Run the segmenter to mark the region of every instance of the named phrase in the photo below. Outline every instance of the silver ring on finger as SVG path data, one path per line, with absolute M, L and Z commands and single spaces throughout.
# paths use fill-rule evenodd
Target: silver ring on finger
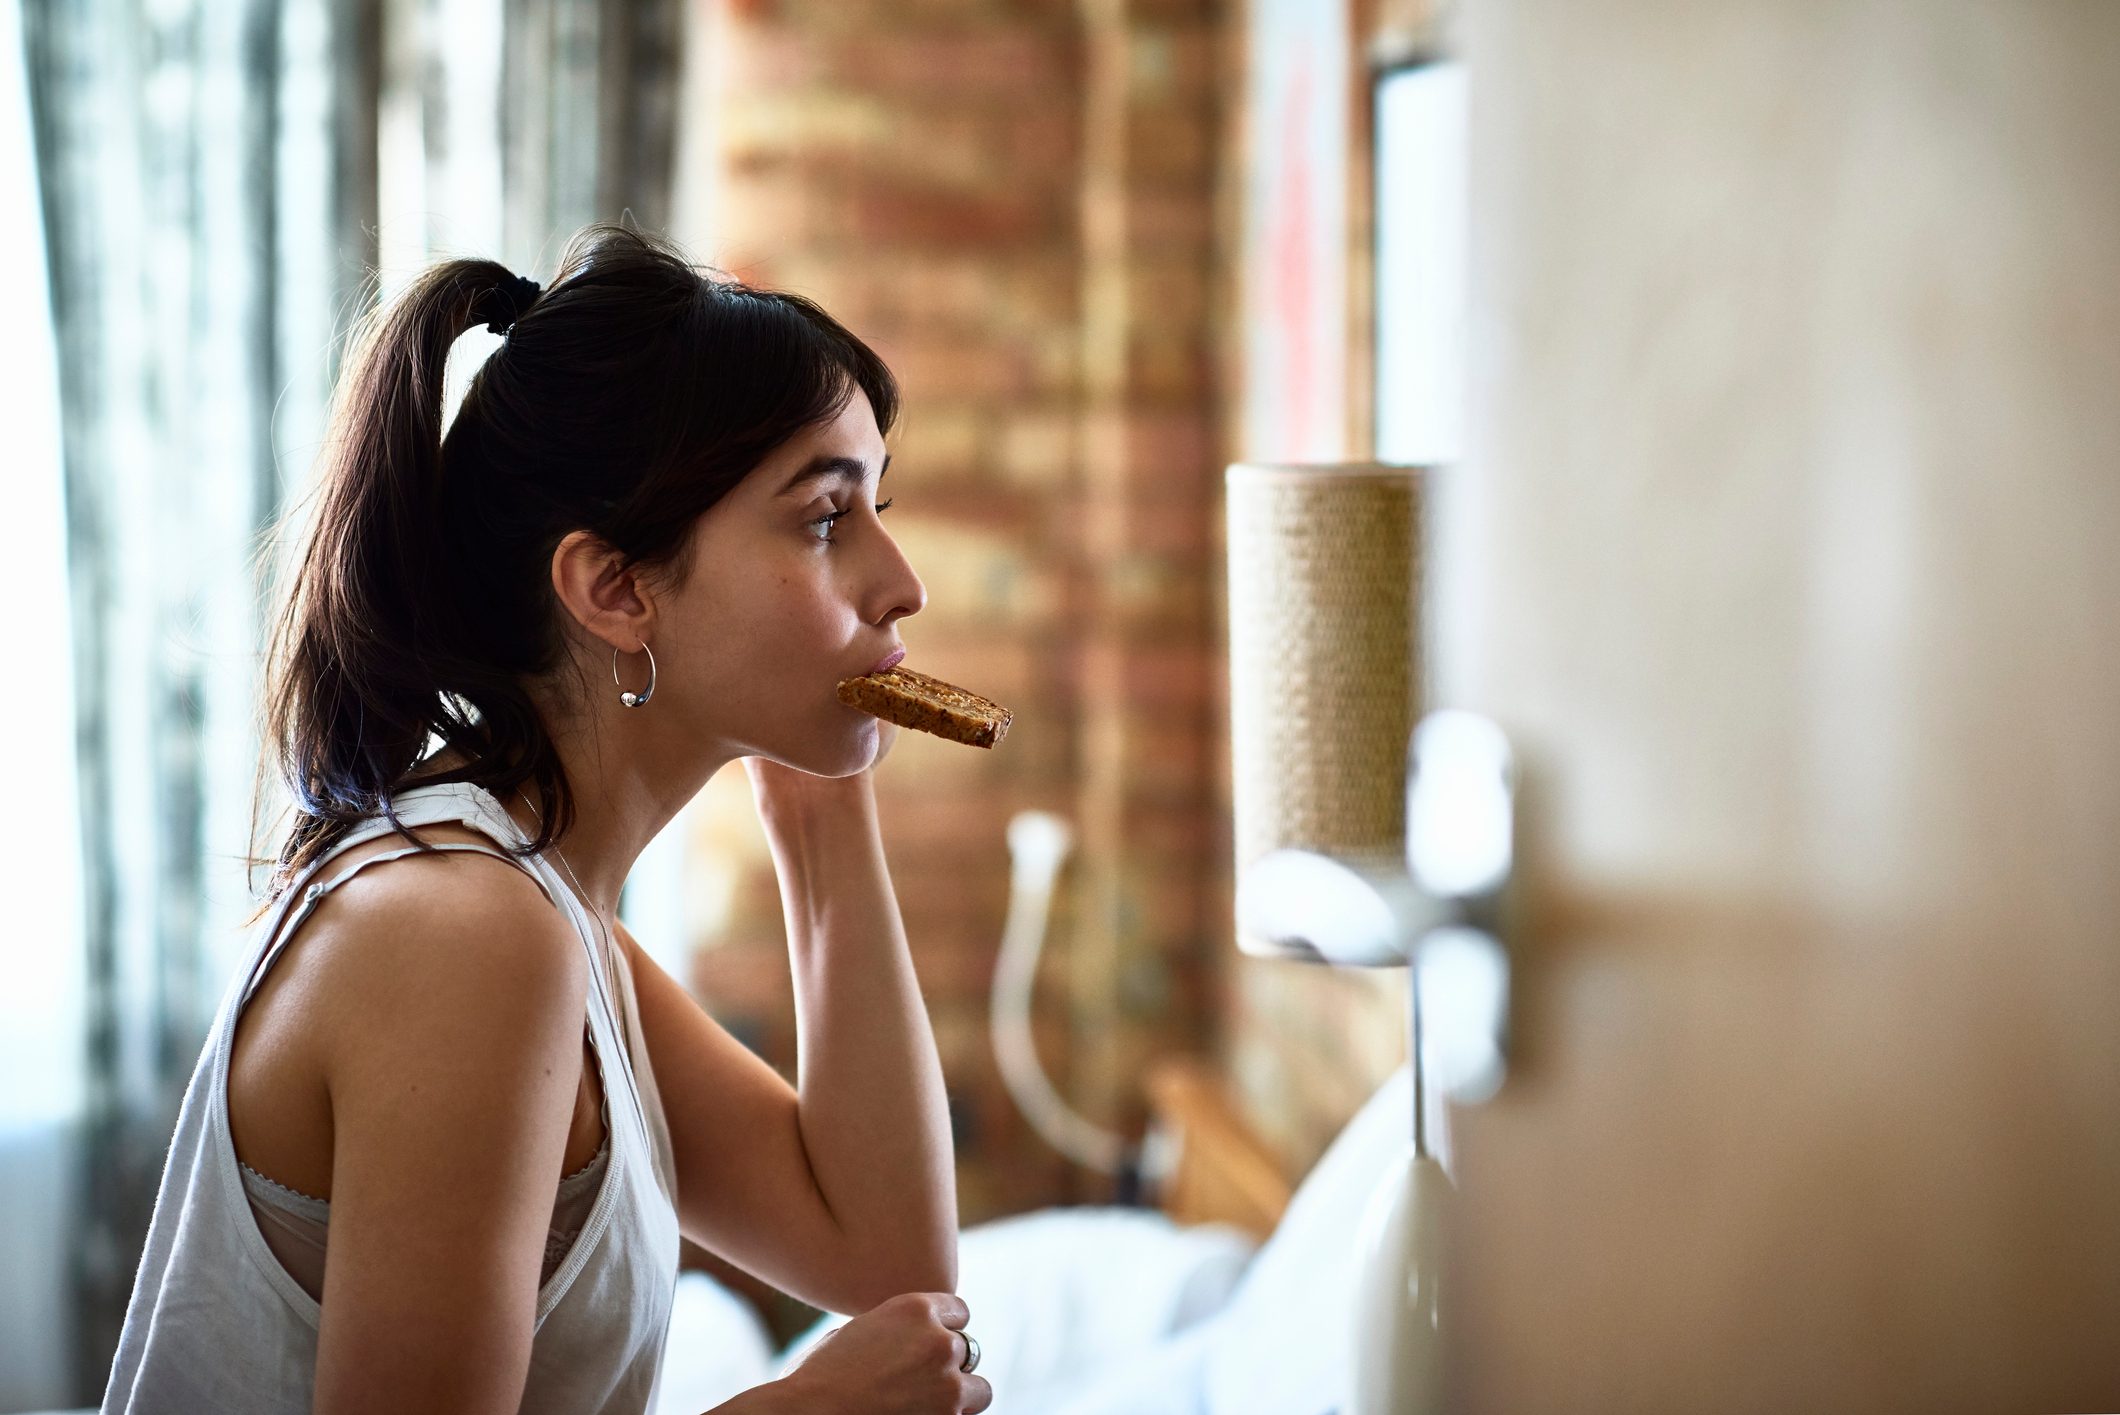
M 967 1332 L 959 1331 L 967 1346 L 966 1359 L 960 1364 L 960 1370 L 966 1374 L 974 1371 L 980 1360 L 980 1348 L 978 1342 Z

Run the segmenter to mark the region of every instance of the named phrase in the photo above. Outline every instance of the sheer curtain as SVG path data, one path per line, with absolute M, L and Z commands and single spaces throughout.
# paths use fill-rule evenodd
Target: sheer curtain
M 2 179 L 30 217 L 5 234 L 49 314 L 21 345 L 29 364 L 8 393 L 56 435 L 27 445 L 29 552 L 10 573 L 65 579 L 65 594 L 25 581 L 37 624 L 10 712 L 33 792 L 11 800 L 10 893 L 32 899 L 31 926 L 11 948 L 0 1100 L 0 1207 L 16 1269 L 0 1282 L 0 1410 L 96 1400 L 106 1377 L 180 1095 L 242 943 L 256 738 L 253 717 L 266 576 L 260 533 L 308 482 L 343 332 L 367 304 L 437 255 L 490 252 L 540 276 L 568 230 L 595 216 L 664 220 L 680 15 L 675 0 L 625 6 L 616 0 L 101 0 L 20 6 L 7 0 L 10 21 Z
M 75 776 L 70 753 L 73 701 L 54 345 L 51 336 L 17 5 L 0 0 L 0 267 L 17 273 L 18 309 L 1 364 L 9 438 L 8 503 L 14 534 L 0 565 L 0 595 L 17 607 L 10 690 L 0 696 L 0 730 L 15 748 L 9 761 L 10 810 L 0 815 L 0 860 L 12 926 L 0 963 L 0 1110 L 0 1250 L 22 1276 L 0 1281 L 0 1409 L 17 1409 L 61 1391 L 68 1367 L 64 1326 L 50 1319 L 63 1302 L 67 1251 L 60 1239 L 72 1209 L 75 1120 L 85 1100 L 78 1044 L 82 1013 L 81 905 Z

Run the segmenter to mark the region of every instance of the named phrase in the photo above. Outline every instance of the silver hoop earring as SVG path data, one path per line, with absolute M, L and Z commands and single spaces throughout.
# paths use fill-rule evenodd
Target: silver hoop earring
M 652 652 L 644 640 L 641 651 L 648 654 L 649 666 L 648 680 L 644 690 L 637 694 L 623 690 L 619 677 L 619 659 L 620 651 L 615 645 L 613 650 L 612 671 L 614 686 L 620 686 L 619 701 L 626 707 L 633 708 L 645 705 L 652 696 L 655 687 L 656 677 L 655 663 Z

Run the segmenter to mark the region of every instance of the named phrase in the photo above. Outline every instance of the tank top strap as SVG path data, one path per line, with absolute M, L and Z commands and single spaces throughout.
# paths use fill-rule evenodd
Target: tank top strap
M 280 953 L 307 919 L 331 893 L 367 867 L 422 853 L 463 852 L 487 855 L 510 863 L 532 880 L 556 907 L 558 902 L 537 874 L 523 865 L 520 860 L 497 847 L 464 842 L 433 842 L 422 846 L 410 846 L 365 857 L 340 871 L 328 881 L 313 881 L 301 890 L 291 912 L 278 921 L 245 987 L 242 1000 L 246 1004 Z
M 464 842 L 429 842 L 375 854 L 343 868 L 328 879 L 320 879 L 338 856 L 357 846 L 398 830 L 387 817 L 376 816 L 356 824 L 290 887 L 276 909 L 241 992 L 238 1006 L 246 1005 L 288 942 L 329 894 L 366 867 L 416 854 L 446 851 L 480 853 L 506 861 L 535 882 L 550 903 L 568 913 L 545 879 L 523 859 L 492 844 Z M 487 834 L 520 839 L 520 831 L 488 792 L 467 783 L 418 784 L 399 793 L 392 804 L 401 824 L 407 827 L 444 823 L 463 824 Z

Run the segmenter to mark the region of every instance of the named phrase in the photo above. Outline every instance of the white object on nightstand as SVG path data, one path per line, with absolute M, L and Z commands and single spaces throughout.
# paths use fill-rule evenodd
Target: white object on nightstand
M 1353 1338 L 1353 1388 L 1348 1415 L 1419 1415 L 1442 1408 L 1445 1327 L 1439 1288 L 1452 1185 L 1431 1144 L 1426 1113 L 1431 1084 L 1452 1099 L 1472 1104 L 1490 1097 L 1502 1081 L 1508 1011 L 1507 910 L 1514 851 L 1515 765 L 1506 738 L 1493 723 L 1470 713 L 1448 710 L 1428 714 L 1414 732 L 1407 787 L 1406 872 L 1336 860 L 1314 852 L 1286 849 L 1271 852 L 1243 870 L 1237 886 L 1238 927 L 1286 954 L 1341 966 L 1410 965 L 1409 1046 L 1413 1078 L 1412 1141 L 1401 1164 L 1372 1197 L 1362 1224 Z

